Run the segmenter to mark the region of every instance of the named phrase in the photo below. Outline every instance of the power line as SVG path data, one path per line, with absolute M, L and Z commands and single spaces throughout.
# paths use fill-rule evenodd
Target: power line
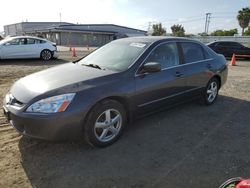
M 223 15 L 228 14 L 235 15 L 237 13 L 235 12 L 211 12 L 214 14 L 225 14 Z
M 231 18 L 235 18 L 236 20 L 236 17 L 230 16 L 215 16 L 214 18 L 214 16 L 210 18 L 215 19 L 222 19 Z
M 204 17 L 200 15 L 196 15 L 187 17 L 171 19 L 155 20 L 154 21 L 150 20 L 149 22 L 146 22 L 144 28 L 149 31 L 154 23 L 155 24 L 161 23 L 166 26 L 166 25 L 177 24 L 182 24 L 201 21 L 205 21 L 205 25 L 204 32 L 207 33 L 208 33 L 211 20 L 230 19 L 232 19 L 236 17 L 236 12 L 210 12 L 206 14 L 205 20 Z

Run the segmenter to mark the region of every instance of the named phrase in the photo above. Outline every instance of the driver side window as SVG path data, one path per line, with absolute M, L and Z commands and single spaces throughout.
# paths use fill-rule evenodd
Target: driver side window
M 14 39 L 10 41 L 7 43 L 5 44 L 10 45 L 23 45 L 27 42 L 24 41 L 27 39 L 21 38 L 17 38 L 19 39 Z
M 146 63 L 151 62 L 156 62 L 160 63 L 162 69 L 173 67 L 179 65 L 179 60 L 178 49 L 176 43 L 167 43 L 159 46 L 154 49 L 149 56 L 146 61 Z

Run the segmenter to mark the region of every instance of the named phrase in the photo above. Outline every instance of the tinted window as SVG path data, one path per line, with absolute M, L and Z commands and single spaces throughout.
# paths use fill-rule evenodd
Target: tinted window
M 153 50 L 147 59 L 146 62 L 157 62 L 161 64 L 161 67 L 162 69 L 172 67 L 178 65 L 179 65 L 179 60 L 178 49 L 176 43 L 167 43 L 159 46 Z
M 25 39 L 23 38 L 17 38 L 19 39 L 14 39 L 6 43 L 6 44 L 13 45 L 21 45 L 25 44 Z
M 242 46 L 242 45 L 236 42 L 220 42 L 220 44 L 219 42 L 217 46 L 222 47 L 228 47 L 241 48 Z
M 181 44 L 182 46 L 184 58 L 185 63 L 189 63 L 194 62 L 201 61 L 205 59 L 203 49 L 199 44 L 189 42 L 187 43 L 183 43 Z
M 39 40 L 38 44 L 40 42 L 41 43 L 45 43 L 47 42 L 43 40 Z
M 230 42 L 230 44 L 229 42 L 230 46 L 238 48 L 241 48 L 243 46 L 241 44 L 234 42 Z
M 222 47 L 224 46 L 228 46 L 228 43 L 222 42 L 220 43 L 218 43 L 217 46 Z
M 208 43 L 207 46 L 212 47 L 217 46 L 219 44 L 216 42 L 210 42 L 212 43 Z
M 35 44 L 35 39 L 29 38 L 27 38 L 27 44 Z

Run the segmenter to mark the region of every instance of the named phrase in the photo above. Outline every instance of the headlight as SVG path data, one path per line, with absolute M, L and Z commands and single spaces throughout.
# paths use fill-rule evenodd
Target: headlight
M 55 96 L 40 100 L 34 103 L 30 106 L 28 107 L 26 111 L 29 112 L 47 113 L 51 113 L 62 112 L 66 110 L 66 109 L 73 99 L 75 95 L 75 93 L 71 93 L 67 94 L 59 95 Z

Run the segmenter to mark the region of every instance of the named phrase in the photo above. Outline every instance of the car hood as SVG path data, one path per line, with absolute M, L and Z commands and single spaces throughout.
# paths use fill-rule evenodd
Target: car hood
M 68 63 L 63 65 L 58 66 L 42 71 L 35 73 L 20 79 L 11 87 L 10 93 L 19 101 L 23 103 L 27 103 L 34 98 L 42 94 L 77 83 L 81 83 L 81 90 L 85 84 L 87 88 L 89 85 L 84 83 L 94 79 L 116 73 L 109 70 L 102 70 L 84 66 L 79 64 Z

